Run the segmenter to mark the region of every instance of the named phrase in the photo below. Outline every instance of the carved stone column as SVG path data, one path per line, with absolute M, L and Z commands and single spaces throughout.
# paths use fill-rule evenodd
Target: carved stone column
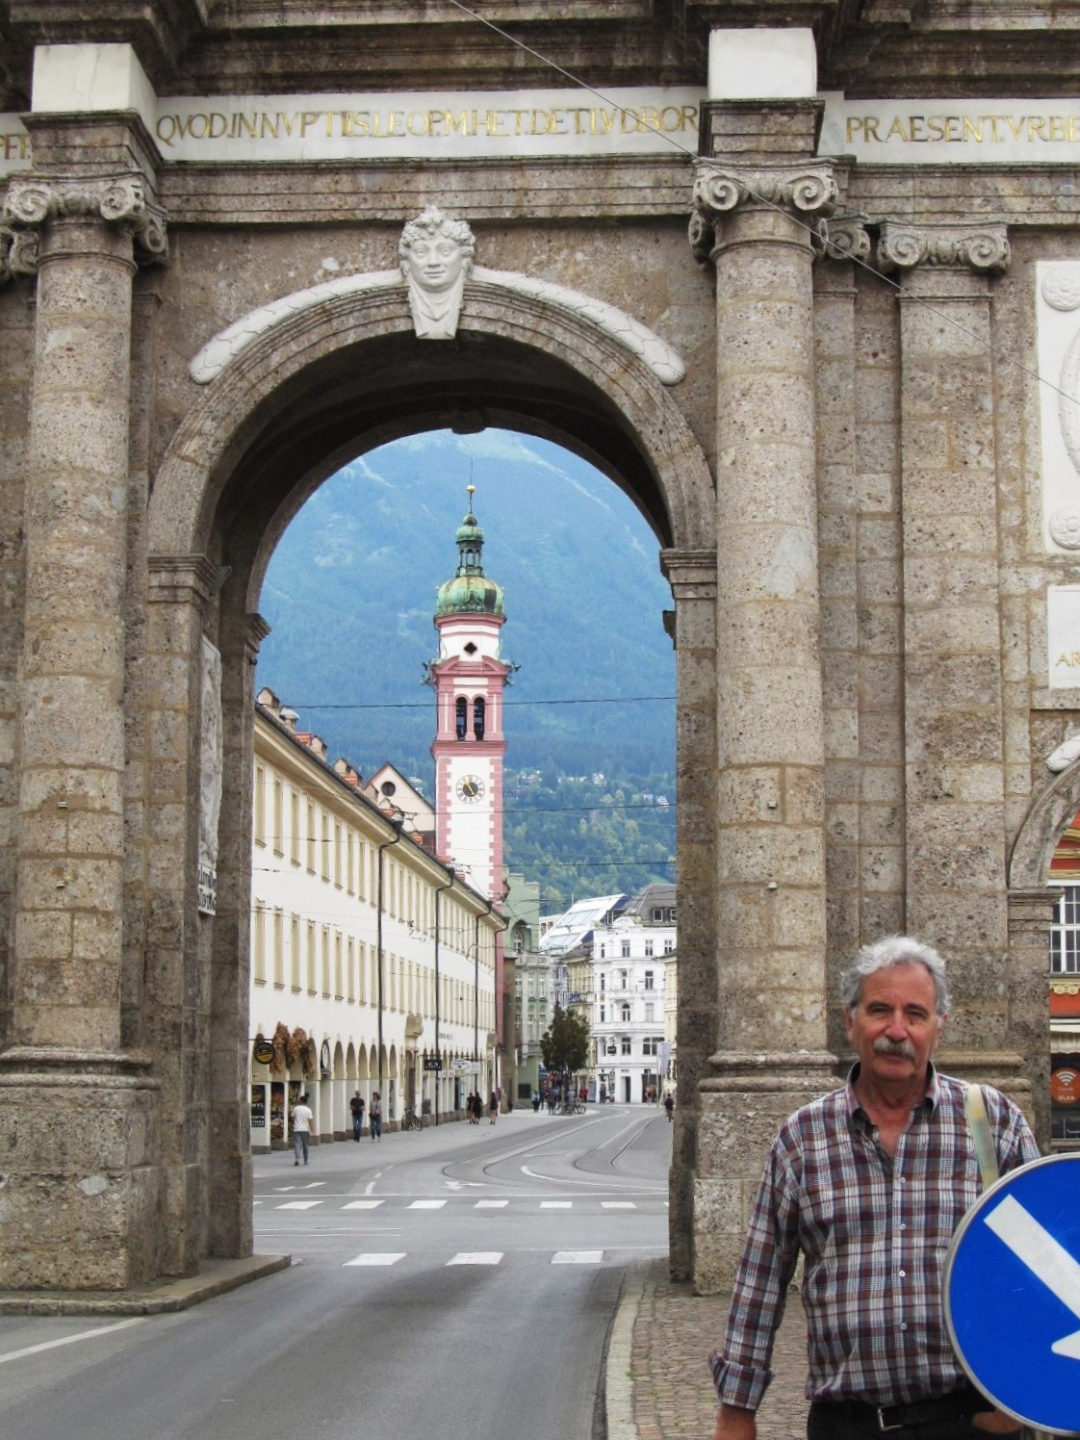
M 662 551 L 661 564 L 675 599 L 674 626 L 677 678 L 677 849 L 679 894 L 677 1099 L 669 1208 L 670 1266 L 673 1275 L 685 1279 L 693 1273 L 693 1179 L 696 1168 L 696 1140 L 699 1115 L 698 1088 L 715 1045 L 717 1010 L 715 935 L 716 889 L 715 835 L 716 753 L 716 554 L 712 551 Z
M 724 1288 L 731 1283 L 765 1152 L 783 1116 L 827 1087 L 835 1060 L 826 1050 L 825 951 L 826 942 L 823 706 L 818 636 L 820 628 L 812 238 L 817 219 L 830 213 L 838 194 L 829 160 L 732 166 L 716 161 L 698 161 L 692 243 L 715 264 L 717 335 L 717 732 L 719 780 L 717 852 L 718 1048 L 703 1084 L 694 1221 L 695 1283 L 699 1290 Z
M 6 1198 L 15 1233 L 25 1226 L 26 1240 L 0 1247 L 0 1284 L 18 1287 L 124 1288 L 156 1271 L 155 1113 L 146 1059 L 121 1052 L 120 1034 L 124 859 L 124 664 L 131 296 L 137 246 L 157 257 L 164 251 L 164 227 L 141 176 L 124 173 L 83 177 L 12 177 L 3 216 L 15 233 L 38 235 L 35 348 L 26 491 L 26 590 L 18 726 L 18 810 L 14 934 L 5 1047 L 0 1056 L 0 1085 L 4 1085 Z
M 861 942 L 864 916 L 860 848 L 870 839 L 879 844 L 888 825 L 899 831 L 899 805 L 873 804 L 865 792 L 861 750 L 867 743 L 860 721 L 864 705 L 873 709 L 895 700 L 897 685 L 882 684 L 881 659 L 865 654 L 860 639 L 860 564 L 865 550 L 876 555 L 881 538 L 866 528 L 860 497 L 856 392 L 857 382 L 856 262 L 868 262 L 872 249 L 870 235 L 858 219 L 828 219 L 821 228 L 814 277 L 814 342 L 818 453 L 818 507 L 825 782 L 826 869 L 828 874 L 827 925 L 829 1047 L 843 1050 L 847 1045 L 840 1022 L 839 976 Z
M 941 947 L 950 965 L 955 1003 L 942 1062 L 948 1068 L 949 1052 L 1010 1051 L 1009 954 L 1005 851 L 1003 693 L 990 278 L 1008 267 L 1009 249 L 1003 225 L 969 228 L 887 222 L 882 228 L 877 258 L 880 268 L 897 272 L 900 280 L 902 523 L 903 527 L 905 787 L 907 929 Z

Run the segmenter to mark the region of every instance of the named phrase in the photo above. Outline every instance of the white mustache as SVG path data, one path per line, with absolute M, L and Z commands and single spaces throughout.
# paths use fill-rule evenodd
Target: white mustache
M 873 1042 L 873 1053 L 885 1055 L 894 1055 L 913 1060 L 917 1059 L 915 1048 L 910 1041 L 892 1042 L 886 1037 L 882 1036 Z

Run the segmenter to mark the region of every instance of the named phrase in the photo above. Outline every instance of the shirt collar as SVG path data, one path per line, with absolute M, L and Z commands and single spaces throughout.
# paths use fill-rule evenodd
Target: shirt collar
M 942 1097 L 942 1092 L 937 1072 L 933 1062 L 929 1060 L 927 1090 L 919 1106 L 925 1106 L 931 1113 L 937 1109 Z M 855 1062 L 848 1074 L 845 1086 L 846 1101 L 849 1117 L 866 1114 L 855 1092 L 855 1084 L 860 1071 L 860 1062 Z

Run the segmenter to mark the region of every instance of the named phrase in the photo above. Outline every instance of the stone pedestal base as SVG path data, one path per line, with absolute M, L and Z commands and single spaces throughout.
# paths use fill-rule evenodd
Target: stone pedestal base
M 15 1290 L 119 1290 L 147 1282 L 159 1273 L 160 1191 L 157 1126 L 158 1086 L 147 1074 L 148 1062 L 121 1055 L 18 1047 L 0 1055 L 0 1153 L 3 1169 L 0 1197 L 0 1288 Z
M 697 1294 L 711 1294 L 732 1289 L 766 1155 L 781 1124 L 792 1112 L 835 1087 L 840 1066 L 836 1057 L 827 1052 L 721 1054 L 710 1057 L 710 1073 L 699 1086 L 700 1116 L 697 1171 L 694 1186 L 694 1287 Z

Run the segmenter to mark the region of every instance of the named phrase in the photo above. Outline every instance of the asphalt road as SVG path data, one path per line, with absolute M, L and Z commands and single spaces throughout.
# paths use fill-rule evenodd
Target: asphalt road
M 315 1148 L 307 1168 L 278 1153 L 255 1160 L 256 1250 L 293 1256 L 291 1268 L 181 1314 L 128 1319 L 93 1317 L 0 1317 L 0 1436 L 8 1440 L 211 1440 L 250 1434 L 262 1440 L 415 1440 L 429 1434 L 448 1440 L 514 1435 L 515 1440 L 595 1440 L 605 1344 L 627 1264 L 666 1252 L 670 1128 L 662 1112 L 640 1106 L 606 1106 L 575 1118 L 516 1111 L 493 1126 L 458 1124 Z

